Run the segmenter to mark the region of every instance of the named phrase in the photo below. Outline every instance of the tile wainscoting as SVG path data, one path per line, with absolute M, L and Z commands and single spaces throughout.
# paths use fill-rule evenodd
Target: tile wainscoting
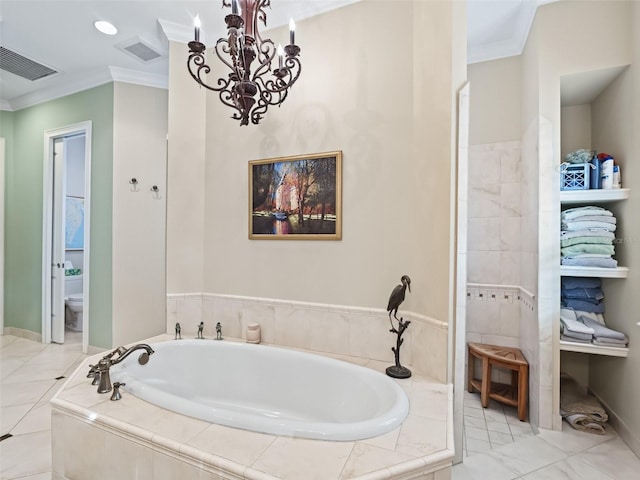
M 173 336 L 176 322 L 180 323 L 183 338 L 196 337 L 198 323 L 204 322 L 204 337 L 209 338 L 215 337 L 215 324 L 221 322 L 223 336 L 246 339 L 246 326 L 251 323 L 260 323 L 262 343 L 303 349 L 331 354 L 336 354 L 394 363 L 394 357 L 391 347 L 395 345 L 396 335 L 391 333 L 386 310 L 334 305 L 206 293 L 167 294 L 167 333 Z M 434 379 L 440 382 L 447 382 L 447 364 L 448 324 L 414 312 L 400 311 L 398 316 L 412 322 L 403 335 L 404 340 L 400 358 L 402 364 L 410 367 L 414 372 Z
M 531 365 L 535 360 L 527 350 L 522 348 L 521 339 L 521 329 L 522 319 L 530 317 L 535 308 L 536 296 L 519 285 L 507 285 L 472 283 L 467 283 L 467 328 L 466 333 L 467 341 L 509 347 L 520 348 Z M 510 373 L 497 370 L 494 378 L 498 383 L 510 383 Z M 481 373 L 479 364 L 476 370 L 476 376 L 480 379 Z

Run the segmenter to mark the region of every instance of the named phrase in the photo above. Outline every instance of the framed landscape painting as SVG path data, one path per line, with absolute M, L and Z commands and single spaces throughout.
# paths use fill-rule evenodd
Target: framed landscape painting
M 249 239 L 324 240 L 340 240 L 342 232 L 341 192 L 342 186 L 342 151 L 331 152 L 249 161 Z

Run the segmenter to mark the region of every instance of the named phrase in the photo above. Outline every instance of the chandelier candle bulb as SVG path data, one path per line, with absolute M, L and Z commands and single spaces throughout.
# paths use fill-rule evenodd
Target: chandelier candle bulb
M 200 36 L 200 32 L 201 22 L 198 14 L 194 19 L 195 40 L 195 42 L 199 42 Z
M 281 45 L 282 44 L 278 44 L 277 53 L 278 54 L 279 68 L 282 69 L 283 67 L 283 61 L 284 51 Z
M 292 18 L 290 18 L 289 26 L 290 30 L 290 43 L 291 45 L 295 45 L 295 24 Z
M 238 5 L 237 0 L 232 0 L 232 14 L 237 15 L 238 13 Z

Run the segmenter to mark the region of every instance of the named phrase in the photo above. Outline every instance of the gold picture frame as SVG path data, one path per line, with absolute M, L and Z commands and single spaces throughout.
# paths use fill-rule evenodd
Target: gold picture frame
M 342 240 L 342 151 L 319 153 L 249 161 L 248 167 L 249 189 L 249 209 L 248 228 L 250 239 L 282 240 Z

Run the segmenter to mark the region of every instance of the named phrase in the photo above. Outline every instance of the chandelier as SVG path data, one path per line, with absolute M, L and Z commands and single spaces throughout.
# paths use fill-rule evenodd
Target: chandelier
M 301 64 L 298 58 L 301 49 L 295 44 L 295 24 L 290 20 L 290 42 L 283 49 L 279 44 L 277 48 L 271 39 L 263 39 L 258 29 L 259 21 L 266 27 L 266 8 L 271 6 L 271 0 L 230 0 L 222 0 L 222 7 L 231 9 L 231 13 L 225 17 L 228 33 L 227 38 L 220 38 L 216 43 L 214 49 L 216 56 L 230 71 L 227 77 L 218 78 L 215 83 L 208 84 L 206 77 L 211 70 L 205 59 L 206 46 L 199 41 L 201 24 L 198 15 L 194 21 L 195 33 L 195 40 L 188 43 L 189 50 L 188 67 L 189 72 L 196 82 L 207 89 L 217 92 L 222 103 L 236 110 L 231 118 L 240 121 L 240 125 L 248 125 L 250 119 L 253 124 L 258 124 L 263 118 L 269 106 L 282 104 L 287 97 L 289 89 L 297 80 L 301 71 Z M 277 63 L 277 67 L 272 69 L 272 63 Z

